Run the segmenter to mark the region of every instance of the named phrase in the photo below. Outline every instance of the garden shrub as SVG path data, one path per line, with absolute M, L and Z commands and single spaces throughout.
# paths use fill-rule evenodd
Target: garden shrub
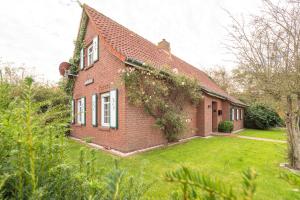
M 31 78 L 27 78 L 21 86 L 23 93 L 13 99 L 9 99 L 9 103 L 1 102 L 0 106 L 6 107 L 6 109 L 0 109 L 0 199 L 72 199 L 76 200 L 83 199 L 140 199 L 145 193 L 149 184 L 145 184 L 141 176 L 137 177 L 131 177 L 125 174 L 125 170 L 118 168 L 117 163 L 108 174 L 103 174 L 102 170 L 95 166 L 95 150 L 87 150 L 81 149 L 79 159 L 77 163 L 67 162 L 66 152 L 69 147 L 64 134 L 70 120 L 65 113 L 70 113 L 69 108 L 51 101 L 41 99 L 37 101 L 36 86 Z M 0 83 L 0 88 L 5 87 L 2 91 L 6 91 L 7 86 Z
M 233 129 L 233 121 L 223 121 L 219 123 L 218 127 L 218 131 L 221 132 L 227 133 L 231 133 Z
M 142 65 L 144 66 L 139 68 L 129 67 L 123 71 L 122 78 L 125 84 L 128 98 L 130 103 L 136 106 L 142 106 L 146 112 L 156 120 L 155 124 L 160 128 L 169 142 L 176 141 L 179 134 L 183 133 L 187 126 L 186 112 L 185 114 L 183 108 L 186 104 L 198 105 L 202 96 L 200 86 L 197 80 L 186 76 L 177 74 L 165 69 L 156 69 L 148 65 Z
M 282 126 L 283 122 L 282 120 L 276 111 L 266 105 L 262 104 L 253 104 L 246 108 L 245 113 L 245 126 L 246 128 L 263 129 L 274 128 L 272 127 Z
M 68 108 L 60 105 L 49 104 L 49 101 L 37 100 L 34 87 L 31 79 L 27 79 L 22 86 L 22 95 L 6 99 L 11 102 L 1 102 L 0 117 L 0 199 L 55 199 L 59 200 L 68 199 L 78 200 L 85 199 L 121 200 L 119 199 L 136 200 L 143 199 L 151 184 L 145 184 L 142 175 L 133 176 L 129 176 L 124 169 L 119 168 L 117 161 L 108 173 L 103 173 L 102 169 L 95 165 L 96 161 L 96 151 L 81 148 L 78 163 L 69 163 L 65 152 L 69 148 L 64 135 L 69 119 L 64 113 L 69 112 Z M 243 174 L 243 186 L 238 190 L 234 190 L 232 186 L 218 180 L 184 167 L 178 170 L 166 172 L 165 179 L 168 182 L 180 185 L 180 190 L 174 190 L 170 192 L 172 199 L 231 199 L 235 200 L 240 198 L 243 199 L 252 200 L 256 189 L 255 184 L 256 173 L 252 170 L 245 171 Z M 178 117 L 166 113 L 168 120 L 159 122 L 166 125 L 168 121 L 173 121 L 178 123 Z M 0 90 L 10 95 L 12 88 L 7 90 L 7 85 L 0 84 Z M 46 110 L 40 108 L 45 105 L 48 105 Z M 1 89 L 2 85 L 5 89 Z

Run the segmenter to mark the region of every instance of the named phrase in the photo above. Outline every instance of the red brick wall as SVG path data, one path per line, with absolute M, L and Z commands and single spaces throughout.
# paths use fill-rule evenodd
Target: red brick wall
M 92 137 L 92 141 L 95 143 L 112 148 L 122 151 L 126 151 L 128 148 L 126 137 L 125 112 L 125 89 L 119 83 L 119 75 L 118 71 L 125 68 L 125 65 L 117 58 L 111 54 L 101 39 L 99 41 L 99 60 L 91 67 L 80 71 L 76 79 L 74 89 L 73 96 L 75 100 L 84 96 L 86 97 L 86 126 L 75 125 L 72 126 L 72 135 L 79 138 Z M 119 126 L 117 130 L 113 129 L 101 128 L 100 112 L 101 113 L 100 95 L 98 97 L 98 127 L 93 127 L 91 123 L 91 102 L 92 94 L 97 93 L 99 94 L 109 91 L 114 88 L 118 88 L 118 94 L 119 92 L 118 100 L 119 122 Z M 87 32 L 85 38 L 85 43 L 89 45 L 96 33 L 89 21 L 87 28 Z M 95 79 L 93 84 L 85 86 L 84 82 L 91 78 Z M 77 113 L 77 101 L 75 107 L 75 113 Z M 77 121 L 76 117 L 75 121 Z
M 222 110 L 222 100 L 206 95 L 204 95 L 204 97 L 199 108 L 198 122 L 200 127 L 199 132 L 198 134 L 202 136 L 206 136 L 212 133 L 213 132 L 212 125 L 212 113 L 213 115 L 212 108 L 212 102 L 216 102 L 217 103 L 217 107 L 216 112 L 218 112 L 218 110 Z M 217 125 L 221 120 L 222 122 L 222 115 L 218 115 L 217 118 Z
M 236 131 L 244 128 L 244 115 L 242 120 L 241 118 L 240 115 L 238 120 L 237 121 L 236 116 L 235 116 L 235 120 L 233 121 L 234 123 L 234 127 L 233 131 Z M 233 107 L 236 109 L 239 109 L 239 115 L 241 111 L 242 109 L 243 111 L 243 116 L 244 114 L 244 109 L 240 107 Z M 236 115 L 236 110 L 235 111 L 235 115 Z
M 129 150 L 135 150 L 162 144 L 167 142 L 163 134 L 159 128 L 155 126 L 155 119 L 144 112 L 143 108 L 138 108 L 126 103 L 126 128 Z M 190 105 L 185 105 L 183 113 L 187 115 L 188 123 L 188 129 L 184 134 L 179 136 L 179 138 L 186 138 L 194 136 L 197 134 L 197 107 Z
M 129 105 L 126 96 L 126 91 L 120 80 L 120 71 L 125 68 L 125 64 L 123 63 L 110 52 L 110 47 L 106 46 L 100 38 L 99 41 L 99 60 L 90 68 L 86 67 L 84 70 L 80 71 L 76 79 L 74 88 L 75 110 L 77 114 L 77 100 L 82 97 L 86 96 L 86 125 L 82 126 L 76 124 L 72 125 L 72 135 L 79 138 L 91 137 L 94 143 L 118 150 L 124 152 L 128 152 L 161 144 L 166 143 L 163 133 L 155 126 L 155 120 L 150 116 L 144 112 L 143 108 L 139 108 Z M 217 117 L 218 123 L 224 119 L 229 119 L 229 111 L 230 105 L 228 102 L 206 95 L 204 95 L 198 107 L 193 106 L 189 104 L 185 105 L 183 113 L 187 113 L 188 123 L 188 130 L 179 138 L 185 138 L 197 135 L 204 136 L 208 135 L 212 133 L 212 103 L 214 100 L 217 104 L 217 110 L 223 110 L 223 114 Z M 114 88 L 118 88 L 118 129 L 101 128 L 101 101 L 100 94 L 107 92 Z M 98 127 L 93 127 L 91 123 L 91 111 L 92 95 L 98 93 Z M 89 21 L 85 38 L 85 44 L 88 45 L 96 34 L 91 23 Z M 243 121 L 234 121 L 235 131 L 243 127 Z M 93 83 L 85 86 L 84 82 L 91 78 L 95 79 Z

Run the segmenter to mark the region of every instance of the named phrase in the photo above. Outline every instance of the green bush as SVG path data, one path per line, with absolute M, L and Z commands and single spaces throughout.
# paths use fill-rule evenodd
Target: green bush
M 221 132 L 229 133 L 232 132 L 233 128 L 233 122 L 231 121 L 223 121 L 219 123 L 218 127 L 218 131 Z
M 262 104 L 254 104 L 246 108 L 245 115 L 245 126 L 246 128 L 263 129 L 274 128 L 272 127 L 282 126 L 283 122 L 282 120 L 276 111 L 266 105 Z
M 40 92 L 36 84 L 34 84 L 32 79 L 26 79 L 20 87 L 22 92 L 13 99 L 7 99 L 8 103 L 1 98 L 0 121 L 0 199 L 55 199 L 59 200 L 66 199 L 101 199 L 105 200 L 114 199 L 131 199 L 136 200 L 141 198 L 149 187 L 149 186 L 143 183 L 141 176 L 137 177 L 129 177 L 122 168 L 121 170 L 116 163 L 114 168 L 107 174 L 103 174 L 102 170 L 95 166 L 96 160 L 95 150 L 81 150 L 78 162 L 74 163 L 68 161 L 66 153 L 69 148 L 64 134 L 67 128 L 69 121 L 69 117 L 65 113 L 70 113 L 69 109 L 61 103 L 47 99 L 43 100 L 43 95 L 39 97 Z M 7 84 L 0 83 L 0 90 L 8 94 L 16 92 L 12 89 L 7 90 Z

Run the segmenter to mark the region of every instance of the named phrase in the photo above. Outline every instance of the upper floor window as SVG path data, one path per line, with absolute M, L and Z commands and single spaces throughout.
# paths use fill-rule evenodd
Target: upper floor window
M 92 65 L 94 61 L 93 56 L 93 50 L 94 52 L 93 48 L 94 50 L 93 45 L 92 43 L 87 49 L 87 64 L 88 66 Z
M 90 66 L 97 61 L 98 61 L 99 55 L 98 49 L 99 45 L 99 41 L 98 36 L 95 36 L 92 41 L 92 42 L 88 47 L 86 50 L 83 48 L 81 49 L 80 54 L 80 69 L 84 69 L 85 65 Z

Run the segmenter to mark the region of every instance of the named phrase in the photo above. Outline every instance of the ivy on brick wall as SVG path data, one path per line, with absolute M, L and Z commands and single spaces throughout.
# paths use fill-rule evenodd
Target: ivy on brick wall
M 160 128 L 169 142 L 176 141 L 179 135 L 183 133 L 186 130 L 188 121 L 187 115 L 184 111 L 184 105 L 191 104 L 197 106 L 202 97 L 199 82 L 196 80 L 183 75 L 176 74 L 175 72 L 166 69 L 160 70 L 156 69 L 148 65 L 141 67 L 129 67 L 122 71 L 122 79 L 125 85 L 129 102 L 133 105 L 138 106 L 142 106 L 146 112 L 155 118 L 155 125 Z
M 86 13 L 84 11 L 82 15 L 82 20 L 81 22 L 79 31 L 77 39 L 74 43 L 75 47 L 74 53 L 72 58 L 70 58 L 69 62 L 71 65 L 70 69 L 70 73 L 75 75 L 78 74 L 79 69 L 80 57 L 80 52 L 83 47 L 84 49 L 84 39 L 86 31 L 88 21 L 88 17 Z M 68 78 L 65 85 L 65 90 L 67 93 L 68 94 L 72 94 L 73 89 L 75 81 L 75 79 L 73 78 Z

